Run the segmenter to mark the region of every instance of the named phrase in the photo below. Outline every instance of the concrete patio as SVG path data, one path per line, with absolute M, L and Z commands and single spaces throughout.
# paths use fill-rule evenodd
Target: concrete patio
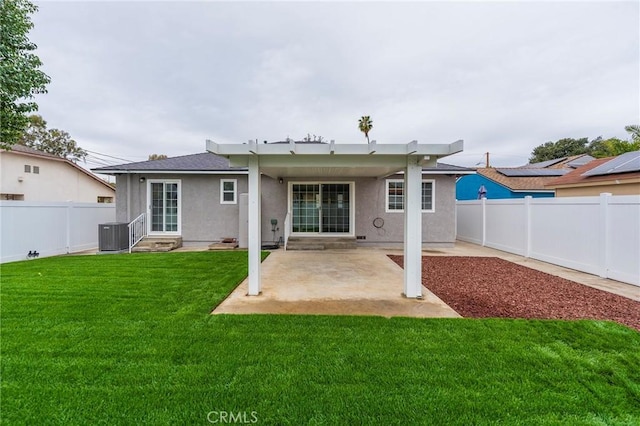
M 248 286 L 247 279 L 240 285 L 214 310 L 212 314 L 237 314 L 264 313 L 362 315 L 425 317 L 460 317 L 457 313 L 431 292 L 423 288 L 423 299 L 409 299 L 402 296 L 403 282 L 403 270 L 387 257 L 387 251 L 359 249 L 354 250 L 296 251 L 273 251 L 262 265 L 262 294 L 258 296 L 247 296 Z

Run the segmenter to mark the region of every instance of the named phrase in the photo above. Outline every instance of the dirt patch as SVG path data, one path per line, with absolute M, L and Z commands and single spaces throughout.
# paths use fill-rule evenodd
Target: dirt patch
M 423 257 L 423 285 L 464 317 L 483 318 L 492 317 L 540 319 L 585 319 L 612 320 L 640 330 L 640 302 L 636 301 L 529 268 L 495 257 L 428 257 Z M 388 256 L 399 265 L 403 265 L 402 256 Z

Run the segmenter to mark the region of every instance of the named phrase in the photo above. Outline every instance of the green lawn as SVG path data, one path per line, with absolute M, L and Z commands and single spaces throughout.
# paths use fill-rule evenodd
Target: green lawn
M 48 258 L 1 265 L 1 418 L 5 424 L 206 424 L 232 412 L 236 422 L 257 420 L 259 424 L 627 424 L 640 425 L 640 333 L 615 323 L 507 320 L 485 320 L 307 316 L 212 316 L 208 314 L 246 275 L 246 252 L 197 252 Z

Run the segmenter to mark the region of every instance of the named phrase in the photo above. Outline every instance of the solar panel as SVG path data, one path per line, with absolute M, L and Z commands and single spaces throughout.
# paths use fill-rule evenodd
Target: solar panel
M 618 156 L 584 173 L 581 175 L 586 177 L 591 176 L 615 174 L 619 173 L 636 172 L 640 171 L 640 151 L 633 151 Z
M 498 168 L 497 171 L 502 174 L 508 177 L 534 177 L 557 176 L 562 176 L 569 172 L 569 170 L 563 169 L 534 169 L 528 168 L 506 169 Z
M 586 164 L 594 160 L 595 158 L 589 155 L 584 155 L 580 157 L 567 163 L 568 166 L 573 168 L 577 168 Z
M 521 168 L 535 168 L 533 169 L 545 168 L 565 160 L 568 157 L 561 157 L 563 158 L 558 158 L 541 162 L 534 163 L 530 163 L 520 167 Z

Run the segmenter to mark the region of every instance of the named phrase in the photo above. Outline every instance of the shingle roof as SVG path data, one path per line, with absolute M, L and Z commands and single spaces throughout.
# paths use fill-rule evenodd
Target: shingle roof
M 229 166 L 229 160 L 225 158 L 209 152 L 204 153 L 200 153 L 157 160 L 153 160 L 110 166 L 92 169 L 94 172 L 103 173 L 125 171 L 165 171 L 169 172 L 174 171 L 201 171 L 205 172 L 218 171 L 243 171 L 247 168 L 234 168 Z
M 546 186 L 550 189 L 560 186 L 597 182 L 603 182 L 615 180 L 622 180 L 635 179 L 640 177 L 640 172 L 620 173 L 605 175 L 587 176 L 583 176 L 584 173 L 608 162 L 616 157 L 609 157 L 594 160 L 583 166 L 578 168 L 563 176 L 555 179 L 547 183 Z
M 423 171 L 451 172 L 452 174 L 459 173 L 475 173 L 476 170 L 473 168 L 464 167 L 437 162 L 436 167 L 423 167 Z
M 65 158 L 44 152 L 37 150 L 33 148 L 22 145 L 17 144 L 12 146 L 9 152 L 13 151 L 14 152 L 43 157 L 64 161 L 66 160 Z
M 575 166 L 579 164 L 585 163 L 589 164 L 594 158 L 586 154 L 578 155 L 560 158 L 537 163 L 531 163 L 523 166 L 512 168 L 481 168 L 477 169 L 477 173 L 485 177 L 514 191 L 530 191 L 551 190 L 547 185 L 558 178 L 558 176 L 543 176 L 554 170 L 560 171 L 561 170 L 573 171 Z M 531 176 L 506 176 L 505 174 L 524 174 L 525 170 Z M 539 176 L 535 176 L 537 170 L 539 170 Z M 509 173 L 509 171 L 516 171 L 513 173 Z M 524 173 L 516 173 L 520 171 Z
M 543 176 L 525 177 L 508 177 L 500 173 L 495 168 L 479 168 L 476 173 L 515 191 L 532 190 L 546 190 L 545 184 L 556 178 L 555 176 L 547 177 Z
M 92 169 L 93 172 L 106 174 L 120 172 L 159 172 L 163 171 L 170 172 L 198 172 L 233 171 L 244 172 L 248 168 L 235 168 L 229 166 L 229 160 L 225 158 L 209 152 L 194 154 L 157 160 L 153 160 L 96 168 Z M 475 169 L 441 163 L 437 163 L 437 167 L 425 168 L 422 169 L 426 171 L 448 172 L 455 173 L 464 173 L 475 172 Z

